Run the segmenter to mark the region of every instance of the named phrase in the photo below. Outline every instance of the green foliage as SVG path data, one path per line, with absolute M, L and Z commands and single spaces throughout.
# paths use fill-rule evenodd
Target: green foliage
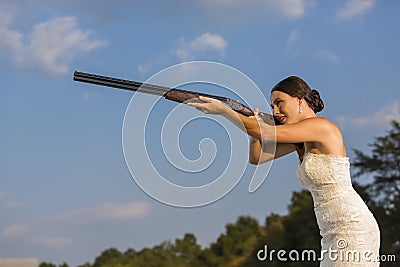
M 356 189 L 365 200 L 367 204 L 373 212 L 380 226 L 381 234 L 381 254 L 395 254 L 398 260 L 400 259 L 400 164 L 400 123 L 396 121 L 392 121 L 391 125 L 392 127 L 385 136 L 375 138 L 374 142 L 370 144 L 372 155 L 368 155 L 359 150 L 355 149 L 356 158 L 352 165 L 357 171 L 354 176 L 358 178 L 354 184 Z M 383 263 L 380 265 L 391 266 L 395 266 L 395 263 Z M 369 180 L 361 180 L 361 178 L 369 178 Z
M 211 249 L 215 255 L 222 257 L 226 260 L 230 260 L 234 256 L 241 256 L 246 254 L 246 248 L 248 243 L 255 242 L 251 239 L 255 236 L 259 235 L 260 229 L 258 222 L 254 219 L 250 217 L 240 217 L 235 224 L 228 224 L 226 227 L 226 233 L 222 234 L 217 240 L 217 242 L 211 245 Z
M 313 249 L 317 251 L 320 249 L 320 241 L 321 237 L 319 233 L 319 229 L 316 220 L 313 204 L 313 200 L 311 195 L 308 191 L 304 190 L 300 192 L 293 192 L 291 203 L 289 206 L 289 214 L 285 218 L 283 222 L 284 227 L 287 234 L 285 238 L 286 246 L 289 249 Z
M 258 241 L 251 254 L 243 266 L 277 266 L 319 266 L 319 262 L 307 261 L 302 262 L 298 261 L 293 261 L 286 255 L 287 261 L 281 261 L 274 255 L 270 261 L 269 257 L 266 261 L 260 261 L 257 257 L 258 251 L 264 249 L 266 245 L 268 251 L 274 250 L 278 251 L 282 249 L 288 253 L 292 250 L 302 251 L 303 250 L 313 250 L 318 252 L 320 249 L 320 238 L 319 230 L 313 210 L 313 201 L 310 193 L 306 189 L 299 192 L 293 192 L 291 202 L 288 207 L 289 213 L 284 216 L 273 214 L 267 217 L 263 228 L 262 235 L 258 237 Z
M 359 150 L 354 149 L 356 156 L 355 161 L 351 164 L 357 171 L 354 176 L 357 177 L 371 177 L 372 175 L 373 180 L 367 183 L 364 187 L 368 194 L 375 198 L 375 201 L 381 205 L 389 207 L 395 205 L 400 193 L 400 123 L 392 120 L 392 129 L 389 130 L 385 136 L 375 138 L 375 142 L 369 145 L 372 147 L 372 155 L 368 155 Z
M 43 262 L 39 264 L 39 267 L 57 267 L 55 264 L 44 262 Z M 66 263 L 61 263 L 63 264 L 58 265 L 58 267 L 69 267 L 70 266 Z
M 39 267 L 58 267 L 54 264 L 45 262 L 43 262 L 39 264 Z
M 96 257 L 93 267 L 117 266 L 117 264 L 120 259 L 122 255 L 116 248 L 110 248 L 102 252 L 100 256 Z
M 182 262 L 183 266 L 201 266 L 197 261 L 200 256 L 202 251 L 201 246 L 197 244 L 197 240 L 195 236 L 190 233 L 186 233 L 183 239 L 177 239 L 175 240 L 175 244 L 171 246 L 171 250 L 178 259 Z

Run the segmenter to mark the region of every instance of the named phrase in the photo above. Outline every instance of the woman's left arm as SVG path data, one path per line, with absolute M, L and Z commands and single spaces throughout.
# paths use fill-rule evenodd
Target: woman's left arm
M 200 97 L 200 100 L 204 103 L 188 103 L 188 105 L 196 107 L 199 110 L 207 114 L 217 114 L 225 117 L 249 135 L 257 139 L 268 142 L 287 143 L 316 142 L 322 141 L 324 139 L 328 136 L 332 129 L 329 121 L 323 118 L 311 118 L 303 120 L 299 122 L 290 124 L 273 126 L 260 122 L 253 116 L 248 117 L 236 112 L 218 100 L 212 99 L 213 98 Z
M 327 120 L 323 118 L 315 117 L 305 119 L 295 123 L 280 125 L 274 127 L 263 123 L 261 126 L 262 137 L 268 140 L 272 139 L 279 143 L 292 143 L 315 142 L 321 142 L 327 139 L 332 133 L 332 124 Z M 271 127 L 275 128 L 275 136 L 273 136 L 273 130 Z

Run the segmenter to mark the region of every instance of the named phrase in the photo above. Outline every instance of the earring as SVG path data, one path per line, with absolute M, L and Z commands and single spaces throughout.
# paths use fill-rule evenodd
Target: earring
M 302 106 L 300 104 L 299 109 L 299 113 L 302 113 Z

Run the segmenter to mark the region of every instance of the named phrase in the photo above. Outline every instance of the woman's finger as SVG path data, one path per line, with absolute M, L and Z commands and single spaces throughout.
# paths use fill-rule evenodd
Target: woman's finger
M 204 103 L 190 102 L 188 103 L 187 104 L 187 105 L 192 106 L 198 108 L 199 108 L 203 107 Z
M 199 96 L 199 99 L 204 102 L 209 103 L 213 101 L 213 99 L 211 98 L 206 97 L 202 96 Z

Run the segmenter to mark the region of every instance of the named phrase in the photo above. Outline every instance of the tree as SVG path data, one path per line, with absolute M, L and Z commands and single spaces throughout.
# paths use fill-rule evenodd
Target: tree
M 355 161 L 351 164 L 357 171 L 353 177 L 358 177 L 369 174 L 373 179 L 373 181 L 366 184 L 365 188 L 370 195 L 375 198 L 375 201 L 389 209 L 393 205 L 400 194 L 400 123 L 396 121 L 392 121 L 391 125 L 394 128 L 389 130 L 387 135 L 380 137 L 376 137 L 374 143 L 370 144 L 372 148 L 372 156 L 368 155 L 359 150 L 354 149 L 356 156 Z
M 400 259 L 400 168 L 400 123 L 392 120 L 391 125 L 392 127 L 385 136 L 376 137 L 374 141 L 370 146 L 372 147 L 372 155 L 368 155 L 359 150 L 354 149 L 356 156 L 352 166 L 358 171 L 353 175 L 356 179 L 355 188 L 367 200 L 367 204 L 373 212 L 380 226 L 382 240 L 381 245 L 381 254 L 394 254 Z M 363 183 L 357 183 L 363 178 L 370 178 L 369 181 L 364 180 Z M 385 266 L 390 266 L 390 263 L 386 263 Z
M 215 243 L 211 244 L 210 248 L 213 253 L 220 258 L 220 266 L 237 266 L 246 260 L 247 257 L 251 255 L 253 248 L 257 241 L 257 239 L 261 234 L 261 228 L 257 220 L 249 216 L 242 216 L 233 224 L 226 224 L 226 233 L 220 235 Z
M 289 249 L 312 249 L 315 251 L 320 251 L 320 242 L 321 238 L 315 215 L 313 201 L 311 194 L 308 190 L 303 190 L 299 192 L 293 192 L 291 202 L 288 208 L 290 213 L 286 217 L 283 223 L 288 234 L 285 239 L 286 241 L 286 247 Z
M 201 252 L 201 246 L 197 244 L 197 241 L 196 236 L 190 233 L 186 233 L 183 239 L 177 239 L 176 238 L 175 243 L 172 247 L 172 250 L 176 256 L 180 258 L 183 263 L 187 266 L 197 266 L 198 264 L 198 259 Z
M 100 256 L 96 257 L 93 267 L 101 267 L 117 265 L 115 264 L 121 256 L 122 254 L 115 248 L 110 248 L 102 252 Z
M 43 262 L 39 264 L 39 267 L 57 267 L 55 264 L 46 262 Z M 57 266 L 59 267 L 69 267 L 69 265 L 68 264 L 64 262 L 65 263 L 63 263 L 59 265 Z
M 262 232 L 263 234 L 258 237 L 257 243 L 253 248 L 251 255 L 242 266 L 252 266 L 256 267 L 261 266 L 281 267 L 286 266 L 319 266 L 319 262 L 311 260 L 309 261 L 301 261 L 301 257 L 297 260 L 291 261 L 287 254 L 284 256 L 288 261 L 280 260 L 276 257 L 277 254 L 272 253 L 272 249 L 276 252 L 282 249 L 288 253 L 293 250 L 299 251 L 300 255 L 302 250 L 313 250 L 318 254 L 320 250 L 320 235 L 313 208 L 313 201 L 309 190 L 303 190 L 299 192 L 293 192 L 291 202 L 288 207 L 288 214 L 283 216 L 275 214 L 272 214 L 267 217 Z M 257 253 L 261 250 L 265 250 L 265 246 L 267 247 L 268 255 L 265 261 L 260 261 L 257 257 Z M 266 256 L 265 253 L 261 256 Z M 293 255 L 294 259 L 297 256 Z

